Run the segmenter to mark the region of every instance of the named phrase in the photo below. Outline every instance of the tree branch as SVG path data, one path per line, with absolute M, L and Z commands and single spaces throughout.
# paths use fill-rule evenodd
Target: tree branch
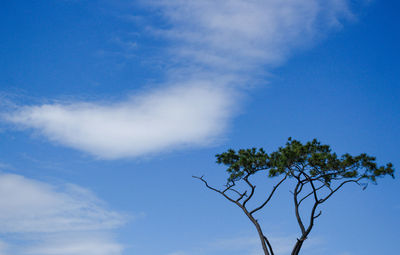
M 299 205 L 299 207 L 302 202 L 303 201 L 308 197 L 314 193 L 314 190 L 312 191 L 306 195 L 306 196 L 301 199 L 300 200 L 298 203 Z M 321 185 L 320 187 L 316 188 L 316 192 L 317 191 L 326 186 L 327 185 Z
M 245 199 L 242 205 L 245 207 L 246 203 L 251 199 L 254 194 L 254 193 L 256 186 L 250 183 L 248 179 L 249 175 L 249 174 L 244 178 L 243 178 L 248 185 L 251 189 L 249 196 Z
M 263 208 L 270 200 L 277 189 L 285 180 L 287 178 L 288 174 L 286 174 L 284 178 L 279 182 L 278 183 L 278 184 L 274 186 L 270 194 L 266 200 L 261 205 L 250 212 L 250 214 L 252 214 Z
M 226 191 L 228 190 L 226 189 L 223 191 L 222 191 L 210 186 L 209 185 L 206 180 L 203 179 L 203 176 L 199 177 L 195 176 L 192 176 L 193 178 L 201 180 L 205 185 L 208 189 L 212 190 L 224 196 L 225 198 L 234 203 L 236 204 L 239 202 L 237 202 L 233 199 L 225 194 L 225 190 Z
M 246 196 L 247 191 L 244 192 L 244 193 L 240 195 L 240 197 L 235 201 L 238 202 L 245 196 Z
M 309 236 L 308 235 L 311 231 L 313 227 L 314 223 L 314 220 L 318 217 L 320 216 L 320 212 L 317 216 L 315 216 L 315 212 L 319 204 L 319 203 L 320 202 L 316 201 L 313 206 L 310 216 L 310 222 L 308 227 L 305 233 L 303 234 L 302 239 L 306 240 L 305 239 Z
M 304 172 L 302 174 L 304 175 L 309 182 L 312 188 L 312 193 L 314 196 L 315 202 L 318 203 L 319 199 L 318 200 L 317 189 L 315 187 L 313 182 L 311 178 Z
M 225 194 L 225 192 L 235 185 L 235 183 L 232 184 L 234 185 L 229 185 L 227 188 L 222 191 L 215 188 L 209 185 L 206 180 L 204 180 L 203 176 L 199 177 L 195 176 L 192 176 L 193 178 L 201 180 L 205 185 L 208 189 L 212 190 L 224 196 L 225 198 L 234 203 L 243 210 L 243 211 L 250 220 L 255 226 L 259 235 L 265 255 L 274 255 L 272 248 L 268 240 L 263 233 L 261 228 L 258 222 L 248 211 L 245 206 L 240 203 L 240 199 L 244 196 L 246 192 L 242 194 L 240 198 L 236 200 L 235 200 Z M 253 189 L 256 187 L 249 182 L 250 187 L 254 187 Z M 245 199 L 248 201 L 249 198 Z M 253 191 L 254 194 L 254 190 Z
M 294 199 L 295 213 L 297 221 L 302 233 L 303 236 L 305 232 L 306 231 L 300 215 L 299 209 L 299 205 L 297 197 L 298 195 L 298 190 L 301 184 L 302 185 L 303 185 L 299 180 L 298 181 L 295 188 L 293 193 Z
M 359 181 L 363 178 L 361 177 L 360 177 L 356 180 L 348 180 L 341 183 L 337 188 L 332 190 L 329 195 L 328 195 L 324 198 L 320 200 L 320 203 L 323 203 L 324 202 L 336 192 L 341 188 L 344 184 L 352 182 L 359 184 L 358 181 Z
M 322 213 L 322 211 L 318 211 L 320 212 L 318 214 L 314 216 L 314 219 L 318 218 Z

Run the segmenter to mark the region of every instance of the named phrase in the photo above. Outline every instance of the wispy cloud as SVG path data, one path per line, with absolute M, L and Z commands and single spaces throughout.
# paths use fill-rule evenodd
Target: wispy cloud
M 122 246 L 114 241 L 109 240 L 112 237 L 102 234 L 92 233 L 89 237 L 87 234 L 83 235 L 64 236 L 66 235 L 58 236 L 49 236 L 44 240 L 27 248 L 21 250 L 21 253 L 25 254 L 40 255 L 117 255 L 122 254 Z
M 112 235 L 112 229 L 122 225 L 125 220 L 123 215 L 107 209 L 103 202 L 94 196 L 90 191 L 74 185 L 68 184 L 61 188 L 42 182 L 37 181 L 18 175 L 1 173 L 0 178 L 0 233 L 6 236 L 0 244 L 0 252 L 10 250 L 16 255 L 35 254 L 87 255 L 119 255 L 122 251 L 122 245 L 115 241 Z
M 169 41 L 168 56 L 166 71 L 168 79 L 156 89 L 136 95 L 132 98 L 119 103 L 77 102 L 47 104 L 21 107 L 17 110 L 7 114 L 5 119 L 20 126 L 31 128 L 54 142 L 89 153 L 99 158 L 110 159 L 135 157 L 188 146 L 202 146 L 212 144 L 226 129 L 230 120 L 235 114 L 240 101 L 235 91 L 246 82 L 254 81 L 252 77 L 284 62 L 293 50 L 311 45 L 326 31 L 339 27 L 342 19 L 347 19 L 352 17 L 347 0 L 211 0 L 197 1 L 175 0 L 146 1 L 145 5 L 150 8 L 155 8 L 167 25 L 162 29 L 156 27 L 146 30 Z M 125 41 L 118 43 L 130 48 L 134 45 Z
M 137 95 L 121 103 L 108 104 L 86 103 L 80 102 L 65 104 L 49 104 L 22 108 L 17 112 L 4 116 L 7 120 L 22 126 L 34 128 L 52 141 L 87 152 L 104 159 L 112 159 L 124 157 L 133 157 L 156 152 L 189 145 L 195 145 L 199 146 L 209 144 L 224 129 L 232 109 L 231 101 L 233 94 L 219 86 L 213 87 L 209 84 L 196 81 Z
M 351 18 L 352 14 L 349 8 L 347 0 L 311 0 L 307 1 L 295 0 L 212 0 L 196 1 L 174 0 L 157 0 L 151 2 L 154 7 L 159 8 L 169 27 L 165 29 L 154 29 L 160 34 L 174 40 L 175 45 L 171 50 L 171 54 L 180 57 L 176 60 L 185 64 L 200 65 L 210 70 L 218 70 L 219 73 L 249 71 L 268 65 L 274 66 L 283 62 L 294 49 L 307 46 L 328 30 L 340 26 L 341 20 Z

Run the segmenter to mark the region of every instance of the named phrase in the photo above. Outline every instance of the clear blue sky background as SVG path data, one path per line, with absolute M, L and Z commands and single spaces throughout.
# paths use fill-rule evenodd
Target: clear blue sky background
M 136 255 L 261 254 L 255 230 L 241 211 L 219 196 L 207 190 L 190 176 L 204 174 L 211 184 L 224 184 L 224 168 L 216 165 L 214 155 L 230 148 L 264 147 L 269 152 L 283 145 L 290 136 L 305 142 L 313 138 L 330 145 L 339 153 L 366 153 L 376 156 L 379 163 L 392 162 L 397 169 L 400 164 L 398 149 L 400 120 L 400 60 L 399 5 L 396 1 L 312 1 L 296 4 L 297 1 L 250 1 L 182 2 L 177 0 L 145 2 L 137 1 L 3 1 L 0 5 L 0 105 L 2 114 L 0 152 L 0 255 L 40 254 L 83 255 Z M 400 216 L 399 181 L 387 178 L 363 191 L 350 185 L 325 205 L 306 247 L 305 254 L 352 255 L 395 254 L 400 240 Z M 258 218 L 282 254 L 289 254 L 285 248 L 292 245 L 299 233 L 295 221 L 288 190 L 281 189 L 273 202 Z

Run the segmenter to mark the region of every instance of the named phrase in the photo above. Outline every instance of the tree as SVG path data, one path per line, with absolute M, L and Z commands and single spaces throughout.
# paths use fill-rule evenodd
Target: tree
M 254 215 L 268 205 L 278 188 L 287 182 L 293 197 L 294 212 L 300 231 L 300 236 L 296 241 L 291 254 L 295 255 L 299 254 L 304 241 L 308 238 L 317 218 L 321 215 L 320 206 L 347 184 L 359 184 L 364 190 L 370 181 L 376 185 L 377 178 L 389 175 L 394 178 L 393 164 L 389 163 L 384 166 L 377 166 L 376 158 L 363 153 L 357 156 L 345 154 L 340 157 L 333 153 L 329 145 L 323 145 L 315 139 L 305 144 L 289 138 L 285 147 L 281 147 L 276 151 L 268 154 L 261 148 L 243 149 L 236 151 L 231 149 L 221 154 L 216 155 L 217 163 L 227 166 L 226 170 L 229 175 L 227 182 L 223 189 L 214 188 L 202 177 L 192 176 L 203 182 L 207 188 L 220 194 L 228 200 L 238 206 L 255 226 L 265 255 L 274 255 L 272 246 Z M 257 175 L 272 178 L 279 178 L 269 193 L 265 195 L 262 201 L 253 208 L 249 208 L 248 203 L 255 196 L 256 186 L 252 178 Z M 303 208 L 306 204 L 309 208 Z M 300 211 L 301 206 L 303 211 Z

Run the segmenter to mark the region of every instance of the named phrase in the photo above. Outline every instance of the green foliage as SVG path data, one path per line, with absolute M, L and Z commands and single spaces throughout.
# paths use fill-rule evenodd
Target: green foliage
M 378 166 L 375 158 L 364 153 L 357 156 L 352 156 L 349 154 L 345 154 L 340 157 L 333 153 L 329 145 L 323 145 L 315 139 L 304 144 L 299 141 L 289 138 L 285 147 L 281 147 L 276 151 L 268 154 L 261 148 L 242 149 L 237 152 L 231 149 L 221 154 L 216 154 L 217 163 L 226 165 L 229 175 L 228 182 L 234 182 L 250 176 L 260 171 L 268 171 L 269 177 L 273 177 L 286 174 L 290 177 L 297 177 L 301 175 L 309 176 L 310 179 L 323 181 L 327 186 L 334 180 L 355 179 L 360 180 L 364 179 L 369 180 L 375 183 L 377 177 L 388 175 L 394 178 L 394 171 L 393 166 L 390 162 L 384 166 Z

